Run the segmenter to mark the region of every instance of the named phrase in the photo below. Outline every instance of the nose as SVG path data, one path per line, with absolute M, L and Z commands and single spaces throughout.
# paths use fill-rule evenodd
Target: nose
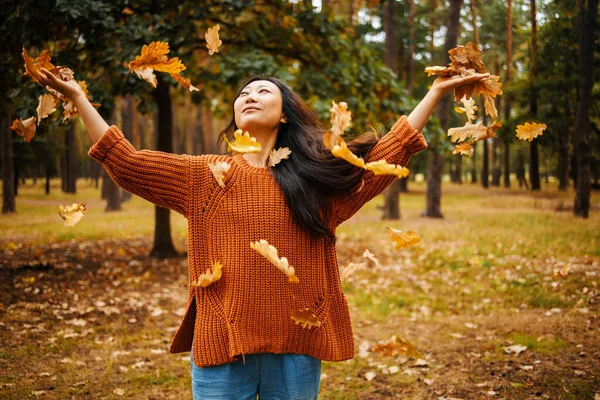
M 251 93 L 250 93 L 246 96 L 245 103 L 252 103 L 256 102 L 256 99 L 254 97 L 254 92 L 253 92 Z

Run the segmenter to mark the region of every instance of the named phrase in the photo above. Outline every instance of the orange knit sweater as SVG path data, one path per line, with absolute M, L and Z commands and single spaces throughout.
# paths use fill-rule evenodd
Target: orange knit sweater
M 110 176 L 119 186 L 160 206 L 172 209 L 184 215 L 188 221 L 188 262 L 189 280 L 194 282 L 218 260 L 223 266 L 221 279 L 204 288 L 189 287 L 187 311 L 170 347 L 171 354 L 193 350 L 195 364 L 199 366 L 213 366 L 235 361 L 239 355 L 265 352 L 307 354 L 322 360 L 339 361 L 353 358 L 354 342 L 347 301 L 342 289 L 334 242 L 315 238 L 297 226 L 285 202 L 284 196 L 269 168 L 259 168 L 249 165 L 242 156 L 212 155 L 191 156 L 144 150 L 136 151 L 116 126 L 112 126 L 88 151 L 91 157 L 101 162 Z M 404 115 L 371 150 L 368 161 L 385 160 L 390 163 L 406 165 L 411 155 L 428 147 L 424 137 L 410 126 Z M 350 192 L 333 198 L 333 215 L 325 215 L 326 224 L 333 229 L 356 213 L 366 202 L 379 194 L 395 180 L 394 176 L 377 176 L 367 171 L 364 175 L 364 187 L 357 193 Z M 264 239 L 277 248 L 280 257 L 287 257 L 300 283 L 289 283 L 286 275 L 250 247 L 250 242 Z M 311 307 L 322 325 L 304 329 L 291 319 L 291 312 Z M 225 160 L 232 166 L 225 178 L 225 188 L 219 187 L 206 163 Z

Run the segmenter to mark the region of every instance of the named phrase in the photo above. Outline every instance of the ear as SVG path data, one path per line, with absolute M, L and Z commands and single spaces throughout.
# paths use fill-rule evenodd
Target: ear
M 284 115 L 282 115 L 281 119 L 280 117 L 280 122 L 283 123 L 287 123 L 287 117 Z

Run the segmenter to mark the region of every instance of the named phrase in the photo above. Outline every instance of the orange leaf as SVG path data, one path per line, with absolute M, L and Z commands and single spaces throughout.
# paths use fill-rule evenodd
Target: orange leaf
M 452 62 L 451 67 L 462 67 L 466 69 L 472 69 L 479 73 L 485 73 L 485 67 L 481 58 L 482 52 L 477 45 L 471 42 L 467 42 L 464 47 L 460 45 L 453 49 L 449 50 L 449 55 Z
M 566 278 L 570 269 L 571 265 L 570 264 L 566 264 L 561 267 L 563 268 L 555 268 L 554 271 L 553 279 L 562 278 Z
M 243 132 L 239 129 L 234 132 L 234 141 L 230 142 L 225 136 L 224 139 L 228 145 L 228 151 L 232 150 L 239 153 L 254 153 L 258 152 L 262 149 L 262 145 L 253 137 L 252 138 L 248 132 Z
M 459 74 L 452 67 L 434 66 L 432 67 L 427 67 L 426 66 L 425 71 L 429 77 L 433 75 L 447 76 L 451 76 Z
M 174 73 L 169 74 L 180 84 L 191 92 L 195 91 L 199 91 L 199 89 L 191 84 L 191 82 L 189 78 L 185 79 L 180 74 Z
M 546 128 L 546 124 L 530 123 L 527 122 L 523 125 L 518 125 L 516 129 L 517 137 L 522 140 L 529 140 L 530 143 L 535 137 L 543 134 L 543 132 Z
M 35 60 L 29 56 L 27 50 L 23 45 L 22 50 L 22 56 L 25 62 L 25 75 L 30 76 L 33 81 L 39 84 L 40 83 L 41 73 L 40 69 L 43 68 L 50 70 L 54 69 L 54 65 L 50 63 L 51 58 L 48 50 L 44 50 Z
M 169 53 L 169 44 L 166 42 L 155 41 L 147 45 L 143 45 L 141 52 L 133 61 L 129 62 L 129 68 L 130 72 L 134 72 L 141 78 L 147 81 L 155 88 L 157 84 L 156 78 L 153 73 L 154 69 L 156 71 L 172 73 L 178 73 L 186 69 L 185 65 L 176 57 L 170 59 L 165 55 Z
M 56 111 L 56 102 L 52 94 L 44 94 L 39 96 L 39 101 L 38 106 L 36 110 L 38 115 L 38 121 L 37 123 L 39 127 L 39 122 L 43 119 L 47 117 L 52 113 Z
M 459 154 L 468 155 L 470 158 L 472 155 L 474 150 L 471 144 L 467 143 L 468 142 L 464 142 L 454 147 L 453 155 L 454 154 Z
M 86 207 L 85 203 L 74 203 L 69 206 L 65 206 L 59 205 L 59 215 L 63 218 L 65 226 L 73 226 L 78 223 L 86 212 Z
M 219 280 L 222 276 L 222 264 L 218 261 L 212 265 L 212 272 L 210 268 L 204 273 L 199 276 L 197 281 L 190 284 L 190 286 L 195 287 L 199 287 L 206 288 L 211 284 Z
M 274 149 L 269 153 L 269 157 L 268 166 L 272 167 L 278 164 L 281 160 L 285 159 L 289 159 L 289 155 L 291 154 L 291 150 L 287 147 L 283 147 L 276 150 Z
M 26 142 L 28 143 L 32 140 L 35 135 L 36 129 L 36 117 L 31 117 L 25 120 L 19 119 L 15 119 L 12 124 L 10 128 L 15 131 L 18 135 L 23 137 Z
M 299 281 L 298 277 L 295 275 L 295 271 L 294 267 L 290 266 L 288 261 L 286 257 L 279 258 L 277 249 L 273 246 L 269 244 L 266 240 L 262 239 L 255 242 L 251 242 L 250 245 L 251 248 L 259 253 L 274 265 L 281 271 L 288 276 L 288 281 L 294 283 L 298 283 Z
M 220 25 L 216 24 L 214 27 L 208 29 L 208 30 L 205 34 L 205 39 L 207 42 L 207 46 L 209 55 L 213 55 L 214 53 L 218 52 L 218 48 L 221 46 L 222 42 L 219 38 L 219 33 Z
M 387 342 L 380 343 L 372 347 L 373 352 L 381 354 L 385 356 L 392 357 L 403 355 L 407 357 L 412 357 L 418 359 L 424 359 L 423 355 L 419 352 L 411 342 L 404 338 L 398 335 L 395 335 Z
M 311 308 L 307 308 L 296 311 L 292 311 L 291 318 L 294 320 L 295 324 L 299 325 L 303 328 L 308 329 L 321 326 L 321 323 L 316 316 Z
M 421 241 L 419 236 L 415 232 L 411 231 L 402 231 L 387 227 L 386 229 L 390 235 L 391 240 L 396 244 L 396 249 L 405 248 L 411 247 L 417 244 Z

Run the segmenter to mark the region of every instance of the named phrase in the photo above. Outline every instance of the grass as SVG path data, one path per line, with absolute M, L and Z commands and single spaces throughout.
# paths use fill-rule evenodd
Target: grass
M 424 184 L 409 184 L 411 192 L 401 195 L 402 220 L 381 221 L 382 196 L 375 199 L 337 229 L 339 266 L 362 261 L 363 250 L 368 249 L 380 260 L 380 268 L 371 263 L 342 281 L 351 311 L 357 349 L 364 340 L 371 344 L 366 356 L 343 362 L 323 362 L 321 399 L 456 398 L 489 398 L 488 391 L 498 391 L 503 398 L 591 398 L 600 391 L 600 339 L 596 336 L 600 281 L 600 216 L 597 211 L 600 195 L 594 191 L 591 201 L 594 207 L 588 220 L 574 218 L 570 212 L 556 212 L 557 205 L 570 203 L 573 192 L 561 193 L 549 185 L 540 193 L 492 188 L 486 191 L 477 186 L 444 184 L 442 206 L 445 219 L 425 219 L 420 216 L 424 206 Z M 0 216 L 0 254 L 5 255 L 0 270 L 0 398 L 66 398 L 75 397 L 172 399 L 191 398 L 188 353 L 171 355 L 164 352 L 181 317 L 174 312 L 185 305 L 187 269 L 184 259 L 155 261 L 146 257 L 151 245 L 154 226 L 154 206 L 134 196 L 119 212 L 106 213 L 98 189 L 80 180 L 77 195 L 60 193 L 60 181 L 53 181 L 50 196 L 43 195 L 43 181 L 20 186 L 16 214 Z M 415 361 L 404 357 L 385 357 L 370 351 L 375 343 L 387 340 L 396 333 L 410 340 L 428 360 L 428 366 L 414 366 Z M 78 226 L 65 228 L 57 212 L 58 205 L 86 201 L 88 211 Z M 418 246 L 397 251 L 387 236 L 385 226 L 417 232 L 423 241 Z M 39 264 L 41 258 L 64 262 L 64 268 L 8 270 L 12 258 Z M 187 220 L 171 212 L 173 238 L 177 248 L 183 252 L 187 244 Z M 84 310 L 101 300 L 120 309 L 120 314 L 105 315 L 101 312 Z M 569 263 L 571 268 L 566 279 L 552 279 L 554 269 Z M 524 344 L 528 350 L 517 356 L 503 351 L 510 344 Z M 88 325 L 81 327 L 66 323 L 74 318 L 85 319 Z M 151 306 L 165 309 L 165 314 L 153 318 Z M 377 373 L 372 381 L 365 379 L 367 371 Z M 90 249 L 102 248 L 100 260 Z M 63 336 L 67 329 L 82 336 Z M 149 305 L 136 306 L 136 299 L 141 299 Z M 398 372 L 383 373 L 391 367 L 398 367 Z M 68 311 L 78 303 L 83 309 Z M 123 389 L 123 397 L 114 390 Z

